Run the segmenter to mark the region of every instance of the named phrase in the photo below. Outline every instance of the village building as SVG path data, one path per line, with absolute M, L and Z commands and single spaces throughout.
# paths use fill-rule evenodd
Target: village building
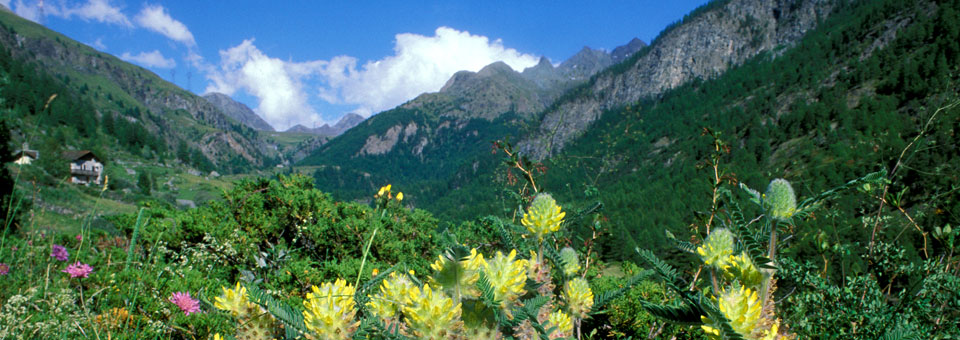
M 14 152 L 15 164 L 22 165 L 26 165 L 30 164 L 35 161 L 39 158 L 39 152 L 36 150 L 30 150 L 27 143 L 23 143 L 22 148 Z
M 25 150 L 19 150 L 14 153 L 15 160 L 14 163 L 20 165 L 28 165 L 35 161 L 39 158 L 39 152 L 35 150 L 29 150 L 23 149 Z
M 99 158 L 92 152 L 88 150 L 72 150 L 63 152 L 63 157 L 70 162 L 70 168 L 71 182 L 77 184 L 101 184 L 103 165 Z

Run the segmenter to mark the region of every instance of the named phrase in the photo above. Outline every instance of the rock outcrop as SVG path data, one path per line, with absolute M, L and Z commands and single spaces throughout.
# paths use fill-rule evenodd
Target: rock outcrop
M 779 48 L 791 45 L 832 11 L 832 2 L 828 0 L 733 0 L 725 3 L 704 5 L 713 7 L 692 15 L 683 22 L 668 29 L 635 58 L 624 58 L 628 64 L 602 72 L 589 83 L 584 95 L 572 96 L 568 100 L 556 103 L 544 114 L 537 133 L 519 144 L 520 150 L 535 159 L 543 159 L 562 150 L 566 144 L 579 135 L 607 109 L 635 102 L 643 98 L 654 96 L 694 79 L 715 77 L 731 67 L 739 64 L 763 52 L 774 52 Z

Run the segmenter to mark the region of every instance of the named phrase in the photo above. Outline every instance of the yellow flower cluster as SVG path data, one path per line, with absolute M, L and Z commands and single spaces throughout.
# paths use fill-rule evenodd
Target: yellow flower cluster
M 734 237 L 732 232 L 724 228 L 719 228 L 712 231 L 701 246 L 696 249 L 697 253 L 699 254 L 706 265 L 710 265 L 721 270 L 728 266 L 728 261 L 734 250 Z
M 740 255 L 734 256 L 730 256 L 728 262 L 730 265 L 724 273 L 730 277 L 739 280 L 740 284 L 746 287 L 759 288 L 763 280 L 763 275 L 755 265 L 746 252 L 744 250 Z
M 550 233 L 558 231 L 565 216 L 565 212 L 561 212 L 561 208 L 549 194 L 543 193 L 536 196 L 521 221 L 528 231 L 536 236 L 539 242 L 542 242 L 545 236 Z
M 567 308 L 571 315 L 580 318 L 586 318 L 594 303 L 594 295 L 588 283 L 584 278 L 576 277 L 565 284 L 562 294 L 566 304 Z
M 403 194 L 402 192 L 398 192 L 394 197 L 391 192 L 392 186 L 393 185 L 389 184 L 388 185 L 381 187 L 378 192 L 376 196 L 377 198 L 381 198 L 385 197 L 388 199 L 392 198 L 396 198 L 398 202 L 403 200 Z
M 461 314 L 461 304 L 454 305 L 453 300 L 445 295 L 440 291 L 434 291 L 427 283 L 423 288 L 413 287 L 408 291 L 406 304 L 403 308 L 403 313 L 406 318 L 406 322 L 415 336 L 420 339 L 447 339 L 461 331 L 463 325 L 460 320 Z
M 762 307 L 757 294 L 754 290 L 741 286 L 730 289 L 723 288 L 720 296 L 716 299 L 721 313 L 730 321 L 730 325 L 737 333 L 752 338 L 756 338 L 751 336 L 761 324 L 761 313 Z M 701 320 L 704 324 L 701 326 L 710 339 L 720 339 L 720 330 L 716 327 L 716 322 L 705 316 L 701 316 Z M 773 335 L 777 334 L 774 330 Z
M 577 252 L 573 248 L 569 247 L 564 247 L 560 252 L 561 259 L 564 261 L 563 268 L 562 268 L 565 275 L 569 277 L 576 274 L 581 268 L 579 261 Z
M 358 321 L 354 323 L 354 317 L 356 312 L 354 298 L 355 288 L 342 279 L 337 279 L 334 283 L 324 282 L 319 288 L 315 286 L 311 287 L 312 292 L 307 294 L 304 304 L 306 310 L 303 312 L 305 325 L 307 329 L 317 334 L 323 339 L 349 339 L 359 325 Z
M 479 291 L 475 288 L 475 284 L 479 277 L 480 270 L 487 265 L 483 255 L 475 248 L 471 250 L 470 255 L 458 261 L 452 260 L 453 254 L 438 255 L 438 259 L 430 265 L 434 271 L 434 275 L 430 277 L 430 282 L 437 286 L 446 288 L 451 295 L 457 295 L 457 294 L 475 297 L 479 295 Z
M 387 279 L 382 281 L 379 292 L 376 296 L 371 297 L 371 301 L 366 304 L 374 314 L 382 318 L 387 319 L 396 317 L 402 308 L 410 290 L 414 288 L 414 284 L 406 274 L 402 274 L 395 272 L 391 272 Z
M 222 310 L 228 311 L 234 316 L 238 318 L 239 322 L 237 333 L 237 338 L 254 339 L 272 339 L 276 328 L 275 321 L 271 314 L 267 313 L 258 305 L 249 301 L 246 288 L 241 285 L 238 281 L 233 290 L 222 286 L 223 294 L 215 299 L 215 307 Z
M 549 314 L 548 318 L 549 326 L 557 327 L 556 332 L 552 334 L 551 338 L 559 338 L 566 337 L 570 336 L 573 326 L 570 316 L 562 311 L 559 310 Z
M 498 251 L 493 259 L 484 264 L 484 272 L 494 289 L 495 300 L 501 301 L 502 306 L 506 307 L 526 292 L 523 290 L 527 277 L 527 260 L 520 259 L 516 260 L 517 250 L 512 250 L 507 256 Z
M 769 183 L 766 191 L 763 195 L 764 203 L 768 213 L 772 218 L 783 221 L 790 219 L 796 211 L 796 195 L 790 183 L 783 179 L 779 178 L 773 180 Z

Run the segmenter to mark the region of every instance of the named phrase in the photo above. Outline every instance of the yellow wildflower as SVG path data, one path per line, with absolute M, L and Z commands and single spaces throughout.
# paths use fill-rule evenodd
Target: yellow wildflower
M 433 291 L 427 283 L 423 288 L 413 287 L 409 290 L 406 304 L 403 308 L 403 312 L 407 324 L 418 339 L 447 339 L 459 333 L 462 329 L 463 325 L 460 318 L 462 312 L 460 303 L 455 305 L 452 299 L 446 296 L 440 291 Z
M 745 250 L 744 252 L 737 256 L 730 256 L 728 262 L 730 265 L 726 272 L 728 275 L 739 280 L 740 284 L 746 287 L 755 289 L 759 287 L 763 280 L 763 275 L 754 264 L 748 255 Z
M 319 287 L 311 286 L 312 293 L 308 293 L 305 301 L 304 322 L 308 330 L 316 333 L 322 339 L 349 339 L 359 325 L 359 321 L 354 322 L 354 317 L 356 312 L 354 298 L 355 288 L 342 279 L 338 279 L 333 283 L 325 282 Z
M 734 240 L 732 232 L 724 228 L 719 228 L 712 231 L 707 237 L 703 244 L 696 250 L 706 265 L 710 265 L 722 270 L 728 266 L 729 259 L 733 252 L 734 244 Z
M 450 258 L 455 256 L 449 253 L 438 255 L 438 259 L 430 266 L 435 272 L 430 278 L 430 282 L 445 289 L 450 294 L 455 295 L 458 290 L 461 295 L 479 296 L 479 292 L 475 289 L 474 285 L 479 278 L 479 270 L 487 264 L 482 253 L 478 253 L 475 247 L 469 255 L 458 261 L 454 261 Z
M 754 332 L 760 324 L 762 307 L 757 294 L 754 290 L 741 286 L 730 289 L 723 288 L 720 297 L 716 299 L 721 313 L 728 319 L 731 327 L 739 334 L 746 337 L 751 337 Z M 705 316 L 701 316 L 702 326 L 703 329 L 711 339 L 719 339 L 719 327 L 715 321 Z
M 561 212 L 561 207 L 557 205 L 555 200 L 548 194 L 542 193 L 536 196 L 525 214 L 521 222 L 529 232 L 537 237 L 538 241 L 542 242 L 545 236 L 550 233 L 558 231 L 565 216 L 565 212 Z
M 557 337 L 565 337 L 570 335 L 573 328 L 570 316 L 562 311 L 558 310 L 548 315 L 548 321 L 550 326 L 557 327 L 554 334 Z M 555 338 L 553 335 L 551 338 Z
M 562 268 L 565 275 L 569 277 L 577 273 L 581 268 L 579 261 L 577 252 L 573 248 L 569 247 L 566 247 L 560 250 L 560 256 L 564 263 Z
M 484 271 L 494 290 L 495 299 L 500 301 L 505 309 L 512 302 L 524 294 L 524 287 L 527 277 L 527 260 L 520 259 L 516 260 L 517 250 L 512 250 L 506 257 L 503 253 L 498 251 L 494 258 L 487 262 L 484 267 Z
M 576 277 L 565 284 L 562 294 L 571 315 L 580 318 L 585 318 L 590 311 L 594 303 L 594 295 L 587 281 L 580 277 Z
M 778 220 L 785 221 L 791 218 L 796 211 L 796 195 L 790 183 L 783 179 L 778 178 L 770 182 L 766 192 L 763 196 L 765 206 L 769 215 L 773 218 Z
M 403 306 L 410 289 L 414 287 L 413 283 L 407 275 L 392 272 L 387 279 L 383 280 L 380 286 L 379 293 L 371 298 L 367 305 L 373 313 L 382 318 L 394 318 Z

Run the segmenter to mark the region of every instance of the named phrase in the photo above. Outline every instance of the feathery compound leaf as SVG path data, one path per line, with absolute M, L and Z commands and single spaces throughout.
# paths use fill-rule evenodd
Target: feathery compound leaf
M 674 245 L 676 247 L 681 250 L 689 253 L 696 254 L 696 249 L 697 247 L 693 244 L 689 242 L 678 239 L 670 231 L 665 229 L 666 238 L 671 241 Z
M 919 340 L 920 338 L 918 334 L 909 326 L 904 327 L 903 323 L 897 325 L 897 327 L 888 331 L 881 336 L 878 340 Z
M 278 320 L 285 325 L 285 339 L 294 339 L 305 334 L 309 334 L 304 323 L 302 312 L 282 302 L 278 301 L 254 285 L 248 284 L 246 287 L 251 301 L 263 307 Z
M 479 277 L 476 283 L 476 286 L 480 292 L 480 300 L 489 308 L 498 310 L 501 305 L 501 301 L 496 300 L 494 289 L 489 279 L 484 271 L 479 271 Z
M 806 216 L 823 201 L 834 197 L 846 190 L 848 190 L 864 184 L 885 184 L 889 182 L 886 169 L 882 169 L 882 170 L 868 174 L 860 178 L 848 181 L 848 182 L 842 185 L 823 192 L 816 196 L 803 200 L 798 206 L 796 215 Z
M 682 294 L 685 290 L 681 288 L 684 284 L 676 270 L 672 266 L 661 260 L 651 251 L 646 249 L 635 248 L 635 249 L 643 259 L 650 263 L 654 266 L 654 270 L 663 278 L 668 287 L 677 292 Z
M 595 294 L 594 303 L 590 314 L 592 315 L 601 313 L 604 306 L 611 301 L 621 296 L 642 280 L 654 274 L 653 270 L 645 270 L 630 278 L 621 288 L 613 290 L 605 291 L 599 294 Z
M 391 267 L 375 276 L 357 289 L 354 295 L 354 299 L 357 306 L 361 308 L 366 308 L 366 305 L 370 300 L 369 294 L 370 290 L 378 288 L 382 280 L 386 278 L 389 274 L 397 269 L 399 264 Z
M 485 224 L 490 225 L 495 227 L 497 235 L 500 239 L 506 249 L 519 249 L 509 230 L 507 230 L 505 222 L 499 218 L 494 216 L 487 216 L 480 219 Z
M 550 301 L 549 297 L 542 295 L 537 296 L 523 301 L 523 307 L 526 313 L 527 313 L 535 319 L 538 313 L 540 308 L 545 304 Z
M 667 322 L 689 325 L 702 325 L 700 310 L 692 306 L 686 305 L 669 306 L 654 304 L 646 301 L 640 300 L 641 307 L 652 315 Z
M 710 302 L 703 303 L 702 299 L 700 305 L 704 314 L 700 315 L 707 315 L 711 321 L 713 321 L 711 326 L 718 330 L 720 334 L 719 335 L 722 339 L 735 340 L 744 340 L 743 336 L 735 331 L 730 322 L 717 306 Z

